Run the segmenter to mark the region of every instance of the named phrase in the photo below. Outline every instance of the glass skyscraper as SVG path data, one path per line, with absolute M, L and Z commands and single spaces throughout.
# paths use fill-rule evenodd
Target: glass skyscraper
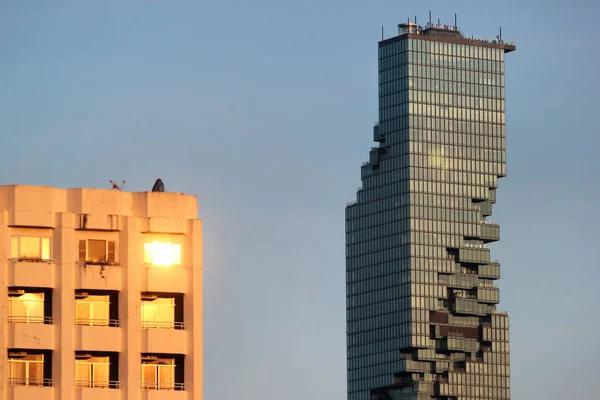
M 422 27 L 409 22 L 399 25 L 399 35 L 379 42 L 379 122 L 374 128 L 374 146 L 361 170 L 362 185 L 355 201 L 346 207 L 347 357 L 348 400 L 420 399 L 510 399 L 509 321 L 506 313 L 498 311 L 499 292 L 493 281 L 500 279 L 500 264 L 491 258 L 487 244 L 499 240 L 499 226 L 490 220 L 499 178 L 505 176 L 505 104 L 504 55 L 516 49 L 514 45 L 501 39 L 485 40 L 464 37 L 456 27 L 434 24 Z

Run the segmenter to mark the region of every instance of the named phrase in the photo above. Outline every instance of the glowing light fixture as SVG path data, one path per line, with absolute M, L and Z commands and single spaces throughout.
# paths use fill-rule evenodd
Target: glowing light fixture
M 181 265 L 181 245 L 171 243 L 154 241 L 154 242 L 144 244 L 144 259 L 145 263 L 157 266 L 164 266 Z

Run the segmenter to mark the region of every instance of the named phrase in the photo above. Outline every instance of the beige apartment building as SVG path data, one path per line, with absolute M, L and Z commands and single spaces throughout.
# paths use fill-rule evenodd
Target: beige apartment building
M 202 400 L 203 383 L 202 310 L 202 226 L 197 217 L 197 197 L 176 193 L 152 192 L 129 193 L 117 190 L 67 189 L 13 185 L 0 188 L 0 400 L 24 399 L 47 400 L 146 400 Z

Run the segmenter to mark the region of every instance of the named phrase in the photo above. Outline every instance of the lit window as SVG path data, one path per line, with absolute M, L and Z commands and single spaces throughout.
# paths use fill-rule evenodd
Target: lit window
M 44 367 L 45 355 L 41 353 L 37 353 L 33 354 L 25 351 L 15 351 L 9 350 L 8 359 L 8 380 L 10 385 L 39 386 L 51 386 L 51 379 L 45 379 L 44 372 Z
M 177 370 L 181 370 L 183 365 L 183 361 L 182 357 L 166 357 L 147 355 L 142 357 L 142 389 L 161 390 L 184 390 L 184 384 L 182 380 L 182 376 L 178 376 Z
M 181 245 L 172 243 L 155 241 L 153 242 L 144 244 L 144 262 L 147 264 L 151 264 L 157 266 L 164 266 L 181 265 Z
M 155 295 L 147 294 L 142 294 L 141 311 L 141 320 L 142 328 L 184 329 L 184 325 L 182 321 L 183 317 L 182 300 L 181 295 L 174 297 L 159 297 Z
M 38 237 L 20 236 L 11 238 L 11 258 L 26 260 L 50 260 L 50 237 Z
M 79 240 L 78 253 L 78 261 L 83 262 L 114 263 L 116 260 L 116 242 L 112 241 L 92 239 L 85 240 Z
M 114 320 L 110 319 L 110 310 L 111 306 L 110 295 L 106 294 L 92 294 L 85 292 L 77 292 L 75 296 L 76 314 L 76 325 L 101 326 L 118 326 L 118 320 Z
M 85 354 L 80 353 L 76 354 L 75 367 L 75 387 L 96 387 L 103 388 L 115 386 L 116 382 L 110 382 L 109 376 L 111 363 L 110 362 L 110 357 L 106 356 L 95 356 L 91 354 Z
M 9 298 L 8 321 L 12 323 L 51 323 L 52 319 L 49 314 L 47 317 L 45 314 L 45 293 L 41 292 L 34 293 L 32 292 L 27 292 L 23 289 L 9 289 Z

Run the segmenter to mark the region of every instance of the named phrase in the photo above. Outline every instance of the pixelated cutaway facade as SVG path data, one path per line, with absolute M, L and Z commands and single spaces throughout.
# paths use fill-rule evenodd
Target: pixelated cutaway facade
M 362 186 L 358 191 L 356 201 L 346 207 L 347 353 L 348 400 L 421 399 L 510 399 L 508 314 L 496 310 L 500 294 L 493 281 L 500 279 L 500 264 L 491 259 L 488 243 L 499 240 L 499 226 L 488 219 L 495 201 L 498 178 L 505 176 L 505 128 L 504 55 L 516 48 L 499 38 L 489 41 L 466 38 L 453 26 L 428 25 L 424 28 L 411 23 L 400 24 L 398 36 L 379 42 L 379 122 L 374 129 L 374 139 L 379 145 L 370 151 L 369 161 L 362 166 Z
M 39 400 L 103 400 L 112 399 L 147 400 L 202 400 L 202 226 L 197 217 L 197 197 L 176 193 L 141 192 L 131 193 L 114 190 L 74 189 L 14 185 L 0 187 L 0 296 L 3 306 L 0 310 L 0 400 L 34 399 Z

